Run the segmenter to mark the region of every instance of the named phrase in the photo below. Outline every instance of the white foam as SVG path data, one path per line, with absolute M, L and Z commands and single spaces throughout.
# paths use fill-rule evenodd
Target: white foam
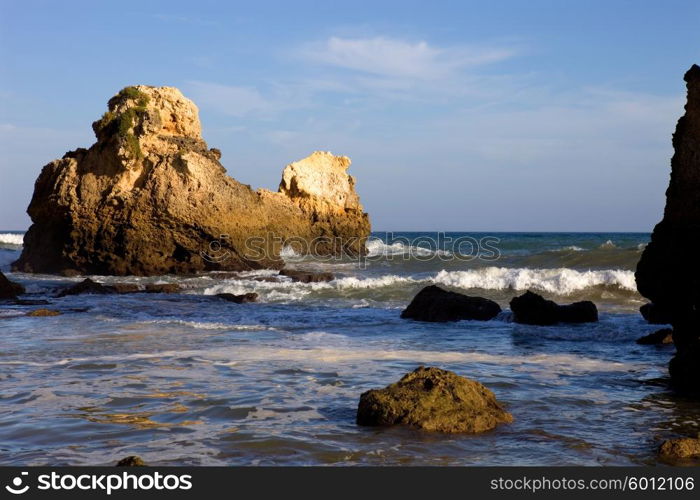
M 611 240 L 607 240 L 605 243 L 601 244 L 599 248 L 602 249 L 616 249 L 617 247 L 613 241 Z
M 20 246 L 24 245 L 23 244 L 24 234 L 8 233 L 0 233 L 0 244 Z
M 448 256 L 453 255 L 449 252 L 444 250 L 436 250 L 418 246 L 414 246 L 408 245 L 402 242 L 395 242 L 389 245 L 379 239 L 368 239 L 365 245 L 368 251 L 367 257 L 402 255 L 428 256 L 433 255 L 439 255 Z
M 436 283 L 467 289 L 503 290 L 507 289 L 522 290 L 533 289 L 561 295 L 571 294 L 577 291 L 596 286 L 616 286 L 621 289 L 632 291 L 636 291 L 636 285 L 633 271 L 623 270 L 610 270 L 578 271 L 566 268 L 546 269 L 514 268 L 488 267 L 465 271 L 440 271 L 434 279 Z
M 231 324 L 212 322 L 203 322 L 180 320 L 174 320 L 167 319 L 163 320 L 155 320 L 138 322 L 136 325 L 148 325 L 152 324 L 165 325 L 176 325 L 190 327 L 195 329 L 210 330 L 226 330 L 249 331 L 276 330 L 274 328 L 262 325 L 253 325 Z

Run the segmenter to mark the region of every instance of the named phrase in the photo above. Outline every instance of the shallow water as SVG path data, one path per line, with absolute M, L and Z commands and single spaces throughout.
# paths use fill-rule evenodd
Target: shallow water
M 124 455 L 138 454 L 151 464 L 239 465 L 269 464 L 552 465 L 616 465 L 656 463 L 655 449 L 664 437 L 697 434 L 700 405 L 673 395 L 667 388 L 666 367 L 674 347 L 637 346 L 633 340 L 659 328 L 645 323 L 636 310 L 644 301 L 629 287 L 630 274 L 648 235 L 515 235 L 503 235 L 500 260 L 463 262 L 390 258 L 406 252 L 397 245 L 372 242 L 372 258 L 362 270 L 353 263 L 318 263 L 287 254 L 291 266 L 331 269 L 338 279 L 329 283 L 307 284 L 255 281 L 275 274 L 266 270 L 234 279 L 218 277 L 95 278 L 104 282 L 179 282 L 186 293 L 173 295 L 147 294 L 53 298 L 56 290 L 80 279 L 14 274 L 10 276 L 26 285 L 31 298 L 48 298 L 62 316 L 33 318 L 17 316 L 32 307 L 0 306 L 1 347 L 0 352 L 0 461 L 5 465 L 111 464 Z M 493 390 L 514 416 L 515 422 L 476 436 L 432 434 L 403 428 L 360 428 L 353 423 L 359 395 L 366 389 L 385 386 L 421 364 L 438 366 L 478 380 Z M 421 287 L 433 282 L 467 293 L 491 297 L 502 305 L 528 287 L 563 302 L 590 298 L 599 304 L 601 322 L 591 325 L 540 327 L 513 324 L 506 310 L 494 321 L 432 324 L 400 320 L 400 310 Z M 221 292 L 259 292 L 261 303 L 236 305 L 211 296 Z M 1 266 L 16 257 L 18 247 L 4 247 Z

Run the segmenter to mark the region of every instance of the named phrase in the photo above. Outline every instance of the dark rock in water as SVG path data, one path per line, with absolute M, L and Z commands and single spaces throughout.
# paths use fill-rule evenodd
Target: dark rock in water
M 116 283 L 106 287 L 110 289 L 115 293 L 123 294 L 134 293 L 138 293 L 142 291 L 137 284 L 125 283 Z
M 167 283 L 165 284 L 147 284 L 145 287 L 145 291 L 148 293 L 177 293 L 181 291 L 180 285 L 175 283 Z
M 16 299 L 16 296 L 25 293 L 25 290 L 23 286 L 17 283 L 8 280 L 6 276 L 0 271 L 0 300 L 11 300 Z
M 284 168 L 278 191 L 256 190 L 230 177 L 219 161 L 220 152 L 209 147 L 202 137 L 198 108 L 175 87 L 127 86 L 110 99 L 105 114 L 91 125 L 97 140 L 89 149 L 79 148 L 45 165 L 36 181 L 33 197 L 27 211 L 33 222 L 25 236 L 22 254 L 12 267 L 25 272 L 94 274 L 99 275 L 140 275 L 187 274 L 215 270 L 242 271 L 265 268 L 281 269 L 280 240 L 294 239 L 321 255 L 363 255 L 371 226 L 355 188 L 355 179 L 347 173 L 351 159 L 319 151 Z
M 667 440 L 659 447 L 659 454 L 662 458 L 667 460 L 690 459 L 696 458 L 700 459 L 700 438 L 680 438 Z
M 565 305 L 559 305 L 552 301 L 530 291 L 526 291 L 523 295 L 513 298 L 510 302 L 510 307 L 513 313 L 514 321 L 518 323 L 543 326 L 561 323 L 585 323 L 598 321 L 597 309 L 594 303 L 589 301 L 583 301 Z
M 119 467 L 148 466 L 139 456 L 127 456 L 117 462 L 116 466 Z
M 499 424 L 512 422 L 513 416 L 505 411 L 492 392 L 480 383 L 460 376 L 452 372 L 432 367 L 420 367 L 404 376 L 399 382 L 390 385 L 383 389 L 367 391 L 361 395 L 357 413 L 357 424 L 367 426 L 406 425 L 430 431 L 450 433 L 477 433 L 495 428 Z
M 669 186 L 666 192 L 666 203 L 663 218 L 653 231 L 650 242 L 644 249 L 635 273 L 638 292 L 652 302 L 659 312 L 670 320 L 677 352 L 668 367 L 673 384 L 678 388 L 700 393 L 700 290 L 700 197 L 700 67 L 693 65 L 683 77 L 687 83 L 687 101 L 684 115 L 678 121 L 673 138 L 674 155 L 671 160 L 671 173 Z
M 640 307 L 640 313 L 648 323 L 653 324 L 671 324 L 671 318 L 669 314 L 668 314 L 652 303 L 648 303 Z
M 282 269 L 279 273 L 279 275 L 288 277 L 297 282 L 307 283 L 318 282 L 325 282 L 334 280 L 335 278 L 333 274 L 328 272 L 311 272 L 287 269 Z
M 637 339 L 636 344 L 647 345 L 669 344 L 673 343 L 673 333 L 672 329 L 662 329 L 655 332 Z
M 480 320 L 484 321 L 492 319 L 501 312 L 501 308 L 496 302 L 480 297 L 473 297 L 450 291 L 445 290 L 435 285 L 430 285 L 421 290 L 401 314 L 401 318 L 432 322 L 443 322 L 465 320 Z
M 239 295 L 228 293 L 220 293 L 215 296 L 235 303 L 243 303 L 256 302 L 258 298 L 258 293 L 247 293 Z
M 109 288 L 88 278 L 85 279 L 85 280 L 61 291 L 56 297 L 62 297 L 70 295 L 87 294 L 107 294 L 114 293 Z
M 57 316 L 62 314 L 59 311 L 55 310 L 45 309 L 37 309 L 28 313 L 27 312 L 27 316 L 34 317 L 40 317 Z
M 51 303 L 50 302 L 46 300 L 34 299 L 17 299 L 12 302 L 13 304 L 18 305 L 26 306 L 43 305 L 48 305 Z

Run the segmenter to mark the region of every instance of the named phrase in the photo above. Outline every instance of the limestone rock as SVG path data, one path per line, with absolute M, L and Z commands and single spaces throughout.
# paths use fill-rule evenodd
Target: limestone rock
M 660 446 L 659 454 L 662 458 L 669 459 L 679 459 L 700 458 L 700 438 L 680 438 L 667 440 Z
M 23 286 L 17 283 L 11 281 L 0 271 L 0 300 L 12 300 L 16 299 L 16 296 L 25 293 L 25 290 Z
M 513 313 L 514 321 L 518 323 L 543 326 L 561 323 L 585 323 L 598 321 L 598 313 L 595 304 L 590 301 L 583 301 L 565 305 L 560 305 L 528 290 L 523 295 L 513 298 L 510 303 L 510 307 Z
M 117 462 L 116 466 L 119 467 L 148 466 L 139 456 L 127 456 Z
M 43 317 L 56 316 L 61 315 L 60 311 L 48 309 L 37 309 L 27 313 L 27 316 L 34 317 Z
M 279 273 L 280 276 L 285 276 L 290 278 L 296 282 L 308 283 L 319 282 L 325 282 L 334 280 L 335 276 L 331 273 L 327 272 L 312 272 L 287 269 L 282 269 Z
M 683 77 L 687 83 L 687 101 L 684 115 L 678 121 L 673 138 L 674 155 L 671 160 L 671 172 L 670 181 L 666 194 L 666 203 L 663 218 L 653 231 L 650 243 L 646 246 L 636 270 L 636 281 L 639 292 L 653 303 L 659 314 L 668 318 L 673 328 L 673 338 L 677 351 L 669 366 L 672 381 L 677 387 L 700 393 L 700 292 L 700 260 L 697 255 L 700 250 L 700 67 L 693 65 Z
M 496 302 L 480 297 L 473 297 L 450 291 L 445 290 L 435 285 L 430 285 L 421 290 L 401 314 L 401 318 L 430 322 L 443 322 L 465 320 L 480 320 L 484 321 L 492 319 L 501 312 L 501 308 Z
M 460 376 L 452 372 L 432 367 L 420 367 L 404 376 L 399 382 L 390 385 L 383 389 L 367 391 L 361 395 L 357 413 L 357 424 L 368 426 L 395 425 L 407 425 L 430 431 L 450 433 L 477 433 L 495 428 L 499 424 L 512 422 L 513 416 L 505 411 L 492 392 L 480 383 Z
M 46 165 L 38 178 L 28 212 L 33 222 L 25 237 L 22 255 L 12 266 L 19 271 L 65 274 L 137 275 L 186 274 L 210 270 L 236 271 L 263 268 L 282 268 L 279 251 L 290 239 L 304 243 L 305 251 L 326 255 L 361 254 L 371 226 L 354 189 L 355 181 L 346 171 L 350 159 L 319 152 L 286 167 L 279 191 L 254 190 L 228 176 L 219 161 L 221 152 L 210 148 L 202 138 L 197 106 L 173 87 L 128 86 L 108 101 L 108 111 L 92 125 L 98 141 L 88 149 L 77 149 Z
M 181 285 L 174 283 L 166 283 L 164 284 L 147 284 L 145 287 L 145 291 L 148 293 L 178 293 L 181 289 Z

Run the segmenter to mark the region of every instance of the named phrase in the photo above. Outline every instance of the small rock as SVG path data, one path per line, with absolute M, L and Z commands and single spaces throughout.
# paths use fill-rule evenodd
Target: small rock
M 147 464 L 138 456 L 127 456 L 117 462 L 116 466 L 119 467 L 147 466 Z
M 408 306 L 401 314 L 401 318 L 432 322 L 441 322 L 465 320 L 480 320 L 484 321 L 492 319 L 501 312 L 501 308 L 496 302 L 480 297 L 473 297 L 450 291 L 445 290 L 435 285 L 431 285 L 422 289 L 414 298 Z
M 60 311 L 48 309 L 37 309 L 27 313 L 27 316 L 34 317 L 39 317 L 56 316 L 61 315 Z
M 137 284 L 125 283 L 117 283 L 107 287 L 116 293 L 121 294 L 133 293 L 137 293 L 141 291 Z
M 669 328 L 665 328 L 667 329 L 662 329 L 655 332 L 642 337 L 636 340 L 636 344 L 646 345 L 673 344 L 673 330 Z
M 48 305 L 51 303 L 50 302 L 46 300 L 26 299 L 18 299 L 13 301 L 13 304 L 18 305 L 26 306 L 41 305 Z
M 85 280 L 61 291 L 56 297 L 62 297 L 70 295 L 87 294 L 108 294 L 113 293 L 109 288 L 88 278 L 85 279 Z
M 514 321 L 518 323 L 544 326 L 559 323 L 585 323 L 598 321 L 598 313 L 595 304 L 590 301 L 583 301 L 565 305 L 558 305 L 553 301 L 545 299 L 541 296 L 530 291 L 526 291 L 523 295 L 513 298 L 510 302 L 510 307 L 513 313 Z
M 429 431 L 435 431 L 449 433 L 477 433 L 495 428 L 499 424 L 512 422 L 513 416 L 504 410 L 491 391 L 478 382 L 438 368 L 422 366 L 407 374 L 398 382 L 390 385 L 383 389 L 367 391 L 361 395 L 357 413 L 357 425 L 369 426 L 406 425 Z
M 679 438 L 667 440 L 659 447 L 659 454 L 662 458 L 669 459 L 677 459 L 700 458 L 700 438 Z
M 217 297 L 224 299 L 231 302 L 238 303 L 238 304 L 243 303 L 256 302 L 258 298 L 258 294 L 253 292 L 239 295 L 228 293 L 222 293 L 216 294 L 216 298 Z
M 653 324 L 671 324 L 671 319 L 670 314 L 669 314 L 656 305 L 652 303 L 647 303 L 640 307 L 640 313 L 648 323 Z
M 325 282 L 334 280 L 335 278 L 333 274 L 328 272 L 311 272 L 287 269 L 282 269 L 279 273 L 279 275 L 288 277 L 297 282 L 307 283 L 320 282 Z
M 11 300 L 16 299 L 16 296 L 25 293 L 25 290 L 23 286 L 17 283 L 11 281 L 0 271 L 0 300 L 10 299 Z
M 165 284 L 147 284 L 145 287 L 145 291 L 148 293 L 176 293 L 181 291 L 180 285 L 175 283 L 167 283 Z

